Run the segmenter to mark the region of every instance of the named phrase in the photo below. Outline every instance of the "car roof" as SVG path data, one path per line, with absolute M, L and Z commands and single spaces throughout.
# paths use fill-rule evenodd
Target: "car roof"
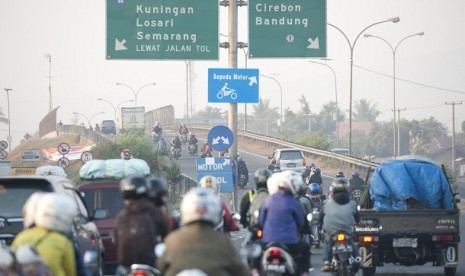
M 295 148 L 285 148 L 281 149 L 276 149 L 276 151 L 302 151 L 302 150 Z
M 64 177 L 59 176 L 47 175 L 49 176 L 27 175 L 20 175 L 16 176 L 8 176 L 0 177 L 0 183 L 2 179 L 3 180 L 18 182 L 22 180 L 32 180 L 36 179 L 41 181 L 45 181 L 51 184 L 51 185 L 55 191 L 63 192 L 65 187 L 66 188 L 74 188 L 75 186 L 70 180 Z

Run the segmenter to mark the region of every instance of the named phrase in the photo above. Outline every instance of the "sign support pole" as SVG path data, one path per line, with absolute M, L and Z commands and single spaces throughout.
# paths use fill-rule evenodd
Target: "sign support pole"
M 228 63 L 230 68 L 237 68 L 237 36 L 238 22 L 237 24 L 238 11 L 237 0 L 229 0 L 229 38 L 228 59 Z M 238 109 L 237 107 L 237 103 L 230 103 L 228 113 L 228 126 L 234 134 L 234 141 L 232 145 L 229 150 L 231 158 L 234 160 L 234 158 L 237 154 L 238 143 L 237 136 L 237 113 Z M 235 212 L 238 205 L 237 195 L 238 191 L 236 183 L 234 183 L 234 188 L 232 200 L 231 202 L 233 206 L 232 210 Z M 237 176 L 237 165 L 236 167 L 236 171 L 232 172 Z

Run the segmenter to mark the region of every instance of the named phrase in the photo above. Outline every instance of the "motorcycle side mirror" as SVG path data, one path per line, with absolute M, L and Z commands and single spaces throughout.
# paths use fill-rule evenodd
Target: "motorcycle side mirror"
M 237 213 L 233 213 L 232 216 L 232 218 L 236 221 L 240 221 L 241 217 L 241 215 Z
M 259 210 L 255 210 L 253 214 L 254 217 L 257 218 L 259 217 Z
M 307 221 L 312 221 L 313 217 L 313 214 L 312 213 L 308 213 L 307 216 Z
M 360 211 L 361 210 L 361 206 L 359 205 L 357 205 L 357 210 Z
M 460 203 L 461 201 L 461 194 L 459 193 L 455 193 L 454 196 L 454 202 L 456 203 Z
M 156 245 L 154 249 L 154 252 L 157 257 L 161 257 L 163 254 L 166 248 L 165 244 L 164 243 L 160 243 Z

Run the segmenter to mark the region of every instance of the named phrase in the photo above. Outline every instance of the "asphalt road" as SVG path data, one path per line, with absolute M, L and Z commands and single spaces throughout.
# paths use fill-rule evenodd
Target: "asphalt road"
M 418 275 L 430 276 L 437 275 L 444 275 L 443 267 L 434 267 L 429 263 L 423 266 L 414 266 L 410 267 L 400 266 L 396 266 L 391 264 L 387 264 L 383 267 L 377 267 L 376 275 L 387 276 L 395 276 Z M 271 152 L 250 152 L 242 150 L 239 145 L 239 152 L 240 154 L 246 162 L 249 170 L 249 180 L 253 183 L 253 172 L 256 170 L 267 166 L 269 162 L 267 157 Z M 178 162 L 182 168 L 182 172 L 195 179 L 196 175 L 195 160 L 199 156 L 190 156 L 187 151 L 185 146 L 183 146 L 182 155 Z M 312 249 L 313 254 L 311 260 L 314 270 L 310 273 L 313 275 L 330 275 L 319 271 L 322 266 L 322 250 L 313 248 Z M 231 239 L 238 250 L 243 241 L 246 233 L 246 229 L 240 229 L 242 230 L 231 234 Z M 325 189 L 327 189 L 332 181 L 332 176 L 325 175 L 325 170 L 321 167 L 323 174 L 323 181 Z M 460 224 L 461 229 L 465 229 L 465 222 L 464 213 L 462 210 Z M 461 265 L 457 271 L 457 275 L 465 275 L 465 265 Z M 245 189 L 239 190 L 238 197 L 241 198 L 248 188 L 253 188 L 253 185 L 249 185 Z M 462 195 L 465 195 L 465 182 L 458 185 Z M 465 251 L 464 246 L 460 246 L 459 251 L 459 256 L 465 256 Z M 465 240 L 464 230 L 461 233 L 461 240 Z M 214 156 L 218 156 L 218 153 L 214 153 Z M 227 196 L 222 199 L 227 200 Z M 362 275 L 360 271 L 357 275 Z

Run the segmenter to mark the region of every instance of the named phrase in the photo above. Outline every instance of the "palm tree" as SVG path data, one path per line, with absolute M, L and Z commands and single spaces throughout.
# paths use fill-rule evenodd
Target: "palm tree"
M 3 114 L 1 107 L 0 109 L 0 123 L 6 123 L 4 124 L 8 123 L 9 119 L 8 121 L 8 118 L 6 118 L 4 112 Z
M 354 107 L 355 112 L 354 110 L 353 116 L 355 121 L 368 122 L 376 122 L 376 118 L 382 113 L 376 108 L 377 104 L 371 104 L 370 100 L 364 99 L 359 99 L 361 100 L 356 101 Z

